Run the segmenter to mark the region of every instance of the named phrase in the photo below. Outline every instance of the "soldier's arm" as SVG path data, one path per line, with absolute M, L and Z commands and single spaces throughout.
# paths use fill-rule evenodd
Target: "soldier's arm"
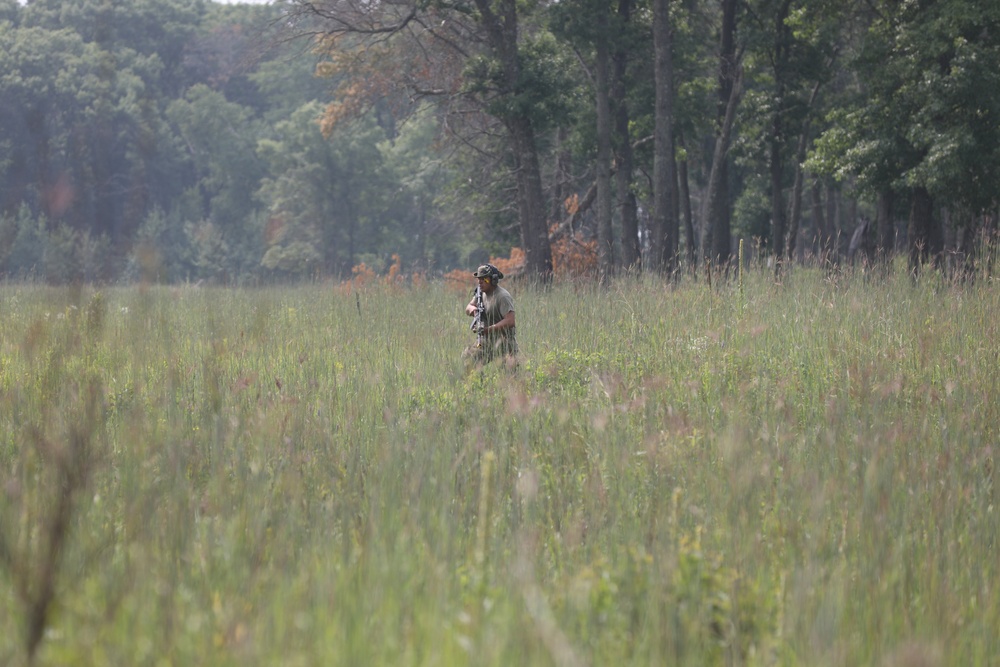
M 505 329 L 512 328 L 516 325 L 514 310 L 510 310 L 500 321 L 486 328 L 486 333 L 495 333 Z

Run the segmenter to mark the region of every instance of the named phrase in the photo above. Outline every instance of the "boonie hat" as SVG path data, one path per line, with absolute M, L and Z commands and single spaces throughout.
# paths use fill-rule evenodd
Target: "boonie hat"
M 476 272 L 473 273 L 474 277 L 479 278 L 490 278 L 495 280 L 499 280 L 503 278 L 502 272 L 494 266 L 490 264 L 484 264 L 479 267 Z

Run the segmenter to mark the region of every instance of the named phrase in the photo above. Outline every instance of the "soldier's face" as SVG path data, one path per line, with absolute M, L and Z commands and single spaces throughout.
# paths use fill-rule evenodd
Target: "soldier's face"
M 479 286 L 482 291 L 488 294 L 491 293 L 494 288 L 493 282 L 490 278 L 486 277 L 479 277 L 478 282 Z

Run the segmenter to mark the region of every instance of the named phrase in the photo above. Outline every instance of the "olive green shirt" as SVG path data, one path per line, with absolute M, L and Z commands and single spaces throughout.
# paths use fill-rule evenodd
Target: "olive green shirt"
M 483 292 L 483 301 L 484 309 L 482 320 L 484 326 L 491 326 L 501 321 L 509 312 L 514 310 L 513 298 L 508 291 L 500 286 L 496 286 L 490 295 Z M 502 343 L 509 353 L 516 351 L 516 327 L 510 327 L 488 335 L 489 338 L 499 338 L 493 343 Z

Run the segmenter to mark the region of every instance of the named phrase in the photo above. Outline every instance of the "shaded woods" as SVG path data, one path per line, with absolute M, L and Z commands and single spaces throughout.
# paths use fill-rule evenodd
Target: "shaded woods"
M 970 275 L 988 258 L 997 233 L 997 157 L 982 147 L 999 144 L 998 9 L 962 0 L 932 3 L 748 2 L 656 1 L 524 3 L 355 3 L 348 0 L 242 5 L 177 0 L 121 6 L 92 0 L 0 0 L 0 276 L 60 283 L 124 281 L 250 284 L 320 278 L 349 279 L 356 265 L 387 272 L 397 254 L 406 272 L 436 276 L 521 249 L 525 273 L 543 276 L 558 272 L 559 243 L 596 250 L 592 276 L 651 270 L 671 275 L 728 267 L 739 240 L 779 270 L 790 263 L 883 263 L 900 252 L 914 271 L 927 264 Z

